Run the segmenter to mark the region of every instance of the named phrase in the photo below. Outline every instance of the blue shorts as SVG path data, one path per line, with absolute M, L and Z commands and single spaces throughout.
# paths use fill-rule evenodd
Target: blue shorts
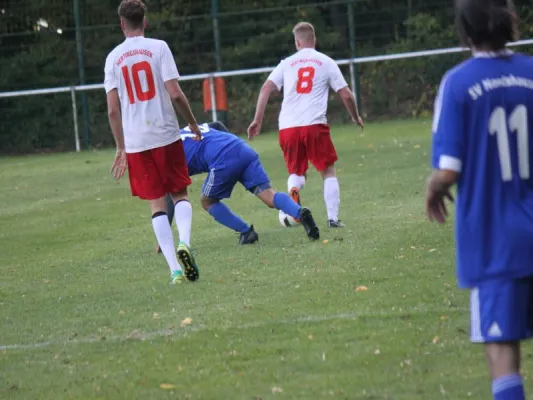
M 250 192 L 257 194 L 271 187 L 269 178 L 261 164 L 258 154 L 251 148 L 246 145 L 239 145 L 225 153 L 223 159 L 218 160 L 211 168 L 203 184 L 202 193 L 204 196 L 212 199 L 219 200 L 230 197 L 234 187 L 239 182 Z
M 483 283 L 471 291 L 471 341 L 477 343 L 512 342 L 524 340 L 533 337 L 533 278 L 509 280 L 499 280 Z

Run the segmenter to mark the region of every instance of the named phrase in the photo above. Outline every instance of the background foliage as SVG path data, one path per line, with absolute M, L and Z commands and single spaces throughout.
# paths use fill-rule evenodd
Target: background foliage
M 320 50 L 337 59 L 350 57 L 348 9 L 349 0 L 340 1 L 312 2 L 304 0 L 219 0 L 222 70 L 273 66 L 294 50 L 291 30 L 296 21 L 307 20 L 316 25 Z M 0 92 L 80 84 L 76 48 L 73 0 L 0 0 Z M 453 46 L 458 44 L 454 29 L 452 0 L 354 0 L 355 45 L 358 56 L 374 55 Z M 366 117 L 371 119 L 427 115 L 430 111 L 436 88 L 444 71 L 466 55 L 452 55 L 426 58 L 362 64 L 358 69 L 362 108 Z M 69 93 L 0 100 L 0 152 L 5 153 L 72 149 L 72 109 Z M 166 39 L 174 53 L 181 75 L 210 72 L 216 70 L 211 5 L 210 0 L 145 0 L 150 12 L 147 36 Z M 111 49 L 123 40 L 116 12 L 119 0 L 79 0 L 85 61 L 83 66 L 87 83 L 102 83 L 104 58 Z M 242 132 L 252 117 L 258 90 L 266 75 L 230 78 L 226 80 L 230 110 L 229 123 L 233 131 Z M 87 144 L 94 147 L 109 146 L 112 142 L 105 111 L 104 91 L 88 92 L 88 131 Z M 210 114 L 203 113 L 201 81 L 183 82 L 184 88 L 199 119 L 210 119 Z M 531 37 L 531 0 L 516 1 L 521 16 L 523 37 Z M 331 101 L 330 120 L 341 123 L 348 118 L 339 101 Z M 269 107 L 267 128 L 276 128 L 277 107 Z M 79 117 L 80 132 L 84 132 L 84 119 L 80 110 Z M 78 94 L 78 109 L 83 104 Z

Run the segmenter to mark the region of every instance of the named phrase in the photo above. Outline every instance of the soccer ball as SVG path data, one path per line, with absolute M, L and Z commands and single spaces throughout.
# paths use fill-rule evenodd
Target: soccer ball
M 299 224 L 298 223 L 293 217 L 292 217 L 280 210 L 279 213 L 279 218 L 280 224 L 284 227 L 292 227 Z

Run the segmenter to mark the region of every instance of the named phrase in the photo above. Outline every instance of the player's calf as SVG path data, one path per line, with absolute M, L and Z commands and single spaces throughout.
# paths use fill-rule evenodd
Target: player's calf
M 293 200 L 288 194 L 280 192 L 276 192 L 271 188 L 270 188 L 256 194 L 265 204 L 271 208 L 275 208 L 282 211 L 286 214 L 301 222 L 309 238 L 315 240 L 319 238 L 319 230 L 309 209 L 302 207 Z
M 340 189 L 337 177 L 336 178 L 335 166 L 333 164 L 320 173 L 324 180 L 324 199 L 326 206 L 328 218 L 327 224 L 329 228 L 341 228 L 345 226 L 338 218 L 340 203 Z
M 240 233 L 239 243 L 244 244 L 252 243 L 258 240 L 257 236 L 254 241 L 249 239 L 243 240 L 243 237 L 248 237 L 251 230 L 257 235 L 251 226 L 250 226 L 237 215 L 233 213 L 229 207 L 220 201 L 203 196 L 202 195 L 201 202 L 204 209 L 219 223 L 230 229 Z
M 485 345 L 485 349 L 488 365 L 492 379 L 492 386 L 493 398 L 496 400 L 524 400 L 525 396 L 522 378 L 520 374 L 520 342 L 509 342 L 507 343 L 489 343 Z
M 287 183 L 288 187 L 288 191 L 293 201 L 300 205 L 301 205 L 300 192 L 303 188 L 305 184 L 306 179 L 305 174 L 303 176 L 294 174 L 291 174 L 288 179 Z

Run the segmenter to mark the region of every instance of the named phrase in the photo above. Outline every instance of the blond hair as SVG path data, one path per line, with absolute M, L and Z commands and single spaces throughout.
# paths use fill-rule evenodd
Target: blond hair
M 315 39 L 315 30 L 312 24 L 305 22 L 297 23 L 293 29 L 293 32 L 295 39 L 304 43 L 308 44 L 312 43 Z

